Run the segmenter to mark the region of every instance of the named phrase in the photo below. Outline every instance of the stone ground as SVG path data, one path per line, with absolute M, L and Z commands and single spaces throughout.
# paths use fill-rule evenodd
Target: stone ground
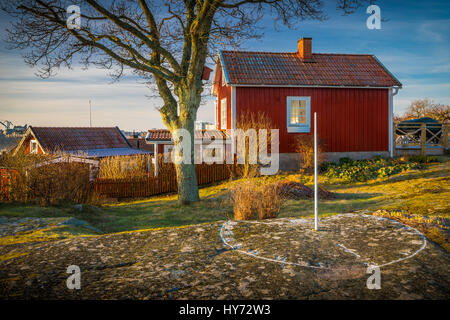
M 319 232 L 312 231 L 313 221 L 309 219 L 277 219 L 260 222 L 219 222 L 185 227 L 137 231 L 96 236 L 76 237 L 53 241 L 3 244 L 0 248 L 0 297 L 6 299 L 450 299 L 449 255 L 442 248 L 428 241 L 418 232 L 394 221 L 361 214 L 348 214 L 321 219 Z M 367 265 L 379 265 L 381 270 L 381 290 L 367 290 Z M 78 265 L 81 270 L 81 290 L 68 290 L 66 284 L 68 265 Z M 5 237 L 6 227 L 0 227 L 1 237 Z M 41 221 L 40 226 L 45 228 L 45 223 Z

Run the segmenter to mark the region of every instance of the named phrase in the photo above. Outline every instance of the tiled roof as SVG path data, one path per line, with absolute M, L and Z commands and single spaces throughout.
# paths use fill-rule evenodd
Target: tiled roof
M 401 86 L 400 82 L 381 64 L 375 56 L 371 55 L 341 54 L 330 54 L 312 53 L 313 62 L 304 62 L 298 57 L 296 52 L 292 53 L 279 53 L 232 51 L 221 51 L 220 56 L 228 84 L 241 85 L 312 86 L 343 86 L 382 87 Z
M 30 127 L 30 128 L 44 150 L 48 152 L 57 151 L 71 151 L 100 149 L 121 148 L 130 148 L 131 146 L 117 127 L 109 127 L 101 128 L 97 127 L 93 128 L 89 127 Z
M 67 152 L 70 154 L 84 156 L 88 158 L 99 158 L 117 156 L 126 156 L 142 154 L 152 154 L 154 153 L 149 151 L 143 150 L 134 149 L 127 147 L 129 148 L 114 148 L 98 149 L 80 150 Z
M 145 139 L 145 140 L 150 141 L 170 141 L 172 136 L 171 135 L 170 131 L 166 129 L 151 129 L 153 130 L 149 130 Z M 195 139 L 200 140 L 201 140 L 203 136 L 204 138 L 209 139 L 216 136 L 221 135 L 225 140 L 227 137 L 227 135 L 225 131 L 219 130 L 195 130 Z

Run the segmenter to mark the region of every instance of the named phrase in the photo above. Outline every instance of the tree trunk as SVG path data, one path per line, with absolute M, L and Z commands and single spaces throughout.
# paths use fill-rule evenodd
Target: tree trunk
M 175 165 L 177 177 L 178 189 L 178 202 L 181 204 L 188 204 L 195 201 L 200 201 L 199 196 L 197 182 L 195 167 L 195 163 L 189 164 L 182 163 Z
M 173 129 L 184 129 L 190 134 L 190 139 L 187 149 L 185 144 L 183 150 L 190 161 L 186 161 L 184 160 L 175 164 L 178 188 L 178 202 L 181 204 L 187 204 L 200 200 L 198 190 L 196 173 L 195 156 L 194 152 L 195 148 L 195 135 L 194 129 L 197 110 L 200 103 L 200 90 L 193 88 L 183 87 L 179 94 L 180 100 L 179 105 L 180 111 L 180 115 L 177 128 Z M 178 134 L 175 134 L 175 130 L 173 130 L 172 135 L 174 139 L 175 151 L 180 156 L 183 147 Z

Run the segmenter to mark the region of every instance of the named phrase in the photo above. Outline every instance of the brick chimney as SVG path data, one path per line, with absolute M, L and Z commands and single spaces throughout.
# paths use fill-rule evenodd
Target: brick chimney
M 297 54 L 299 58 L 305 62 L 309 62 L 313 61 L 312 58 L 312 38 L 306 38 L 304 37 L 299 40 L 298 41 L 298 50 Z

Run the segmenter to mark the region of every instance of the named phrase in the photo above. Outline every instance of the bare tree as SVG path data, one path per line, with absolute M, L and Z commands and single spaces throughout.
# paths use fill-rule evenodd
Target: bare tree
M 174 137 L 176 153 L 181 151 L 180 139 L 176 133 L 176 129 L 185 129 L 191 133 L 191 164 L 183 163 L 176 166 L 179 202 L 184 203 L 199 200 L 197 181 L 195 174 L 193 138 L 194 124 L 203 89 L 202 72 L 206 61 L 220 47 L 232 46 L 237 47 L 245 40 L 263 35 L 257 25 L 264 15 L 272 15 L 275 21 L 292 28 L 305 19 L 326 19 L 321 0 L 170 0 L 162 1 L 140 0 L 116 0 L 112 1 L 90 0 L 0 0 L 2 9 L 15 18 L 12 27 L 8 29 L 8 40 L 12 48 L 23 49 L 25 62 L 38 68 L 40 77 L 51 77 L 59 67 L 71 68 L 74 62 L 81 62 L 87 67 L 91 65 L 110 70 L 113 77 L 118 80 L 125 72 L 130 71 L 153 83 L 163 101 L 163 105 L 159 109 L 163 121 Z M 70 29 L 66 22 L 68 17 L 67 8 L 71 5 L 79 5 L 81 9 L 81 29 Z M 337 0 L 337 8 L 347 14 L 359 8 L 363 0 Z
M 448 122 L 450 119 L 450 106 L 442 104 L 436 103 L 432 100 L 428 98 L 411 101 L 410 106 L 406 110 L 402 117 L 398 117 L 399 120 L 403 120 L 414 119 L 424 117 L 429 117 L 439 121 L 439 122 L 444 123 Z

